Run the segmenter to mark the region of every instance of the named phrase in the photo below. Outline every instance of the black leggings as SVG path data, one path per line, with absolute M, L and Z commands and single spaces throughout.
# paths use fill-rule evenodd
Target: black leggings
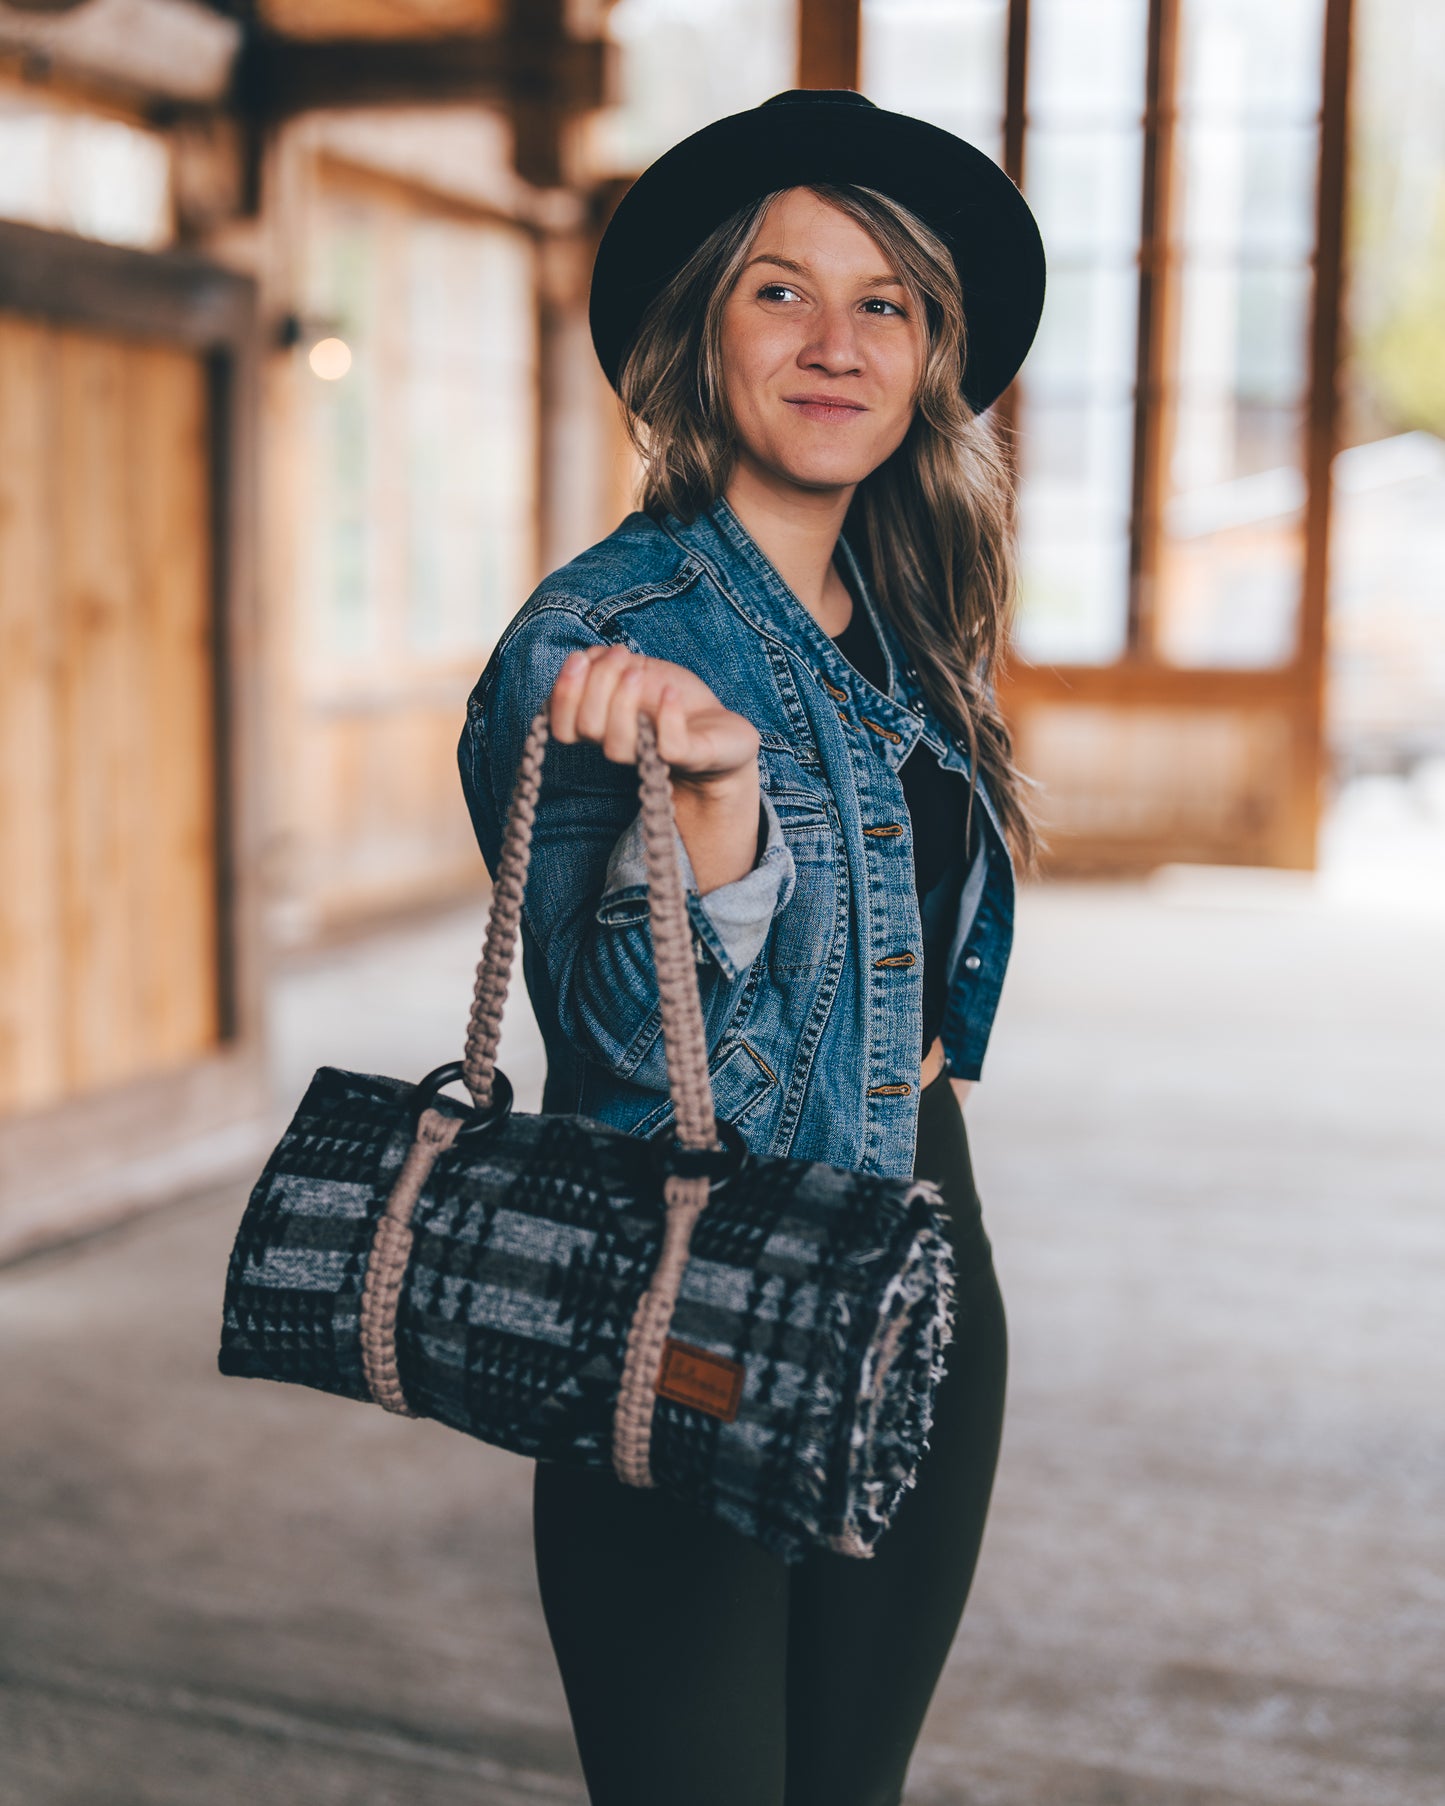
M 563 1683 L 592 1806 L 899 1806 L 908 1762 L 963 1611 L 981 1541 L 1000 1441 L 1007 1360 L 1006 1324 L 974 1185 L 962 1113 L 947 1076 L 939 1075 L 921 1094 L 915 1174 L 937 1180 L 945 1202 L 959 1273 L 956 1340 L 947 1348 L 929 1449 L 872 1559 L 852 1558 L 818 1548 L 790 1567 L 738 1532 L 660 1492 L 626 1487 L 608 1472 L 539 1461 L 534 1481 L 534 1534 L 540 1597 Z

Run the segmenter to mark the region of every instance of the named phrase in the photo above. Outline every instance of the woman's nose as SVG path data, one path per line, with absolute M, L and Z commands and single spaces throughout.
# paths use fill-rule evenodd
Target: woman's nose
M 862 359 L 856 325 L 851 308 L 844 304 L 835 308 L 825 307 L 813 317 L 813 329 L 799 353 L 799 363 L 804 367 L 825 370 L 831 374 L 844 374 L 859 369 Z

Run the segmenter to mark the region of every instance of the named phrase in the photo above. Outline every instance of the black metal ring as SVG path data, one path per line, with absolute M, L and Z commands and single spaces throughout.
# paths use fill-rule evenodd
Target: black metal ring
M 705 1176 L 711 1179 L 711 1189 L 716 1190 L 728 1183 L 744 1166 L 749 1150 L 741 1132 L 734 1123 L 720 1120 L 715 1124 L 722 1146 L 707 1149 L 689 1148 L 678 1141 L 675 1134 L 656 1144 L 657 1165 L 661 1176 L 676 1175 L 687 1178 Z
M 468 1106 L 467 1118 L 459 1132 L 459 1138 L 493 1130 L 505 1122 L 512 1111 L 514 1096 L 511 1083 L 500 1069 L 494 1069 L 492 1104 L 485 1110 L 474 1105 Z M 412 1119 L 414 1125 L 419 1122 L 420 1116 L 446 1085 L 464 1080 L 464 1068 L 462 1062 L 450 1062 L 431 1071 L 414 1087 L 412 1095 Z

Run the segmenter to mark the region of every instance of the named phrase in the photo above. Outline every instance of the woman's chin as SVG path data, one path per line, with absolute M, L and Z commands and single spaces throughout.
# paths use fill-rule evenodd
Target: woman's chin
M 847 458 L 803 458 L 773 461 L 770 474 L 790 486 L 811 492 L 826 493 L 853 488 L 868 475 L 873 466 L 855 456 Z

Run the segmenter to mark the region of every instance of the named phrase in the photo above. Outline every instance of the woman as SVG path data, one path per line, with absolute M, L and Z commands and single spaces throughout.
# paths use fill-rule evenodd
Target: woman
M 1033 862 L 1034 838 L 989 680 L 1013 581 L 1009 482 L 982 414 L 1023 362 L 1042 307 L 1043 256 L 1028 208 L 997 166 L 955 137 L 842 92 L 794 92 L 707 128 L 668 153 L 629 190 L 599 249 L 592 295 L 592 334 L 645 462 L 643 506 L 604 541 L 547 579 L 509 626 L 471 698 L 460 766 L 480 845 L 493 873 L 522 741 L 534 711 L 548 704 L 551 733 L 524 920 L 524 971 L 549 1056 L 543 1109 L 588 1113 L 641 1135 L 665 1132 L 672 1118 L 651 958 L 635 770 L 638 712 L 651 715 L 670 771 L 717 1110 L 762 1151 L 939 1182 L 958 1268 L 958 1326 L 918 1482 L 867 1562 L 820 1550 L 790 1568 L 723 1524 L 603 1472 L 537 1464 L 534 1524 L 540 1593 L 594 1806 L 893 1806 L 974 1573 L 999 1443 L 1006 1364 L 1006 1323 L 973 1183 L 960 1103 L 982 1063 L 1010 945 L 1014 865 Z

